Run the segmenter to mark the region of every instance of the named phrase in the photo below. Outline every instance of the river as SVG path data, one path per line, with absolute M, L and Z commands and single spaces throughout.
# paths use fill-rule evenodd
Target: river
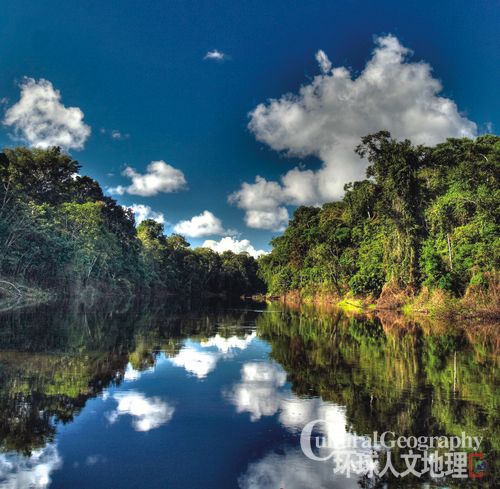
M 181 301 L 117 303 L 107 299 L 93 305 L 69 302 L 21 309 L 0 313 L 0 488 L 102 489 L 146 488 L 150 489 L 237 488 L 266 489 L 400 487 L 449 487 L 495 487 L 500 441 L 498 354 L 499 342 L 495 326 L 445 325 L 426 320 L 413 322 L 397 316 L 376 317 L 348 315 L 339 311 L 249 302 L 192 305 Z M 396 446 L 389 450 L 376 437 L 388 431 L 387 438 L 480 437 L 480 446 L 466 448 L 467 466 L 461 475 L 447 464 L 446 447 L 428 451 L 445 460 L 441 472 L 438 463 L 420 475 L 404 474 L 406 449 Z M 388 461 L 391 452 L 393 471 L 379 474 Z M 302 430 L 310 423 L 311 437 Z M 469 461 L 469 453 L 481 453 Z

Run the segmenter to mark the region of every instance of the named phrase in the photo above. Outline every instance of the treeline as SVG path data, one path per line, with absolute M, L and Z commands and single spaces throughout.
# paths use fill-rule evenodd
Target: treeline
M 298 207 L 284 234 L 274 239 L 272 253 L 259 259 L 260 271 L 271 294 L 284 294 L 296 290 L 303 296 L 316 294 L 357 295 L 378 299 L 386 290 L 399 291 L 445 290 L 449 295 L 462 296 L 470 287 L 485 292 L 496 293 L 500 249 L 499 230 L 500 189 L 498 183 L 500 156 L 500 136 L 486 135 L 474 139 L 450 139 L 434 147 L 415 146 L 409 141 L 395 141 L 386 130 L 363 138 L 355 152 L 368 159 L 367 179 L 346 185 L 342 201 L 326 204 L 322 207 Z
M 262 290 L 262 282 L 257 276 L 257 263 L 250 255 L 227 252 L 220 255 L 208 249 L 190 249 L 189 243 L 180 235 L 165 236 L 163 226 L 152 220 L 145 220 L 136 227 L 133 213 L 105 195 L 98 182 L 87 176 L 79 176 L 80 164 L 58 148 L 34 149 L 20 147 L 0 152 L 0 277 L 4 289 L 21 284 L 47 289 L 57 288 L 71 294 L 91 287 L 106 291 L 113 289 L 140 290 L 158 290 L 180 294 L 197 294 L 206 293 L 235 295 L 250 294 Z

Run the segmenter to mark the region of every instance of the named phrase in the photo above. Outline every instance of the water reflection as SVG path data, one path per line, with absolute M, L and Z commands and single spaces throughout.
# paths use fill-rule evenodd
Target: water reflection
M 234 386 L 230 392 L 226 393 L 226 397 L 234 404 L 238 412 L 249 412 L 251 421 L 259 420 L 263 416 L 272 416 L 280 409 L 281 397 L 279 389 L 285 385 L 286 381 L 286 374 L 280 366 L 266 362 L 249 362 L 242 367 L 241 374 L 241 382 Z
M 133 417 L 132 425 L 136 431 L 148 431 L 159 427 L 169 422 L 174 414 L 175 408 L 157 397 L 146 397 L 143 393 L 132 391 L 115 393 L 112 397 L 117 403 L 117 408 L 107 415 L 108 421 L 112 424 L 116 422 L 120 416 L 127 415 Z
M 257 319 L 258 331 L 272 346 L 271 357 L 284 368 L 292 385 L 293 392 L 301 397 L 300 404 L 306 415 L 297 423 L 300 428 L 309 420 L 318 418 L 328 420 L 329 410 L 334 415 L 328 429 L 336 426 L 338 431 L 332 437 L 338 439 L 351 433 L 370 436 L 375 432 L 391 431 L 404 436 L 465 434 L 485 437 L 480 450 L 488 454 L 489 482 L 494 481 L 494 474 L 498 473 L 499 423 L 498 357 L 499 337 L 496 325 L 454 325 L 426 321 L 417 324 L 397 316 L 367 317 L 346 317 L 337 311 L 337 319 L 332 321 L 332 311 L 321 312 L 303 307 L 297 311 L 282 308 L 274 314 L 263 315 Z M 321 406 L 326 412 L 321 413 L 307 410 L 308 404 Z M 408 481 L 398 481 L 388 476 L 392 484 L 407 485 Z M 337 406 L 324 406 L 325 400 L 343 408 L 339 413 Z M 451 486 L 460 485 L 457 481 L 446 481 Z M 381 463 L 385 463 L 384 454 L 380 453 Z M 481 479 L 482 486 L 489 483 L 486 479 Z M 319 396 L 310 400 L 306 398 L 310 396 Z M 400 464 L 401 473 L 406 467 Z M 344 434 L 339 427 L 346 427 Z
M 278 422 L 292 433 L 299 433 L 311 420 L 323 420 L 315 434 L 323 434 L 340 446 L 347 446 L 355 444 L 349 439 L 355 438 L 349 433 L 345 409 L 333 403 L 327 402 L 317 397 L 295 397 L 286 387 L 287 374 L 281 366 L 274 362 L 248 362 L 241 368 L 241 382 L 237 383 L 225 396 L 235 405 L 237 412 L 248 412 L 252 422 L 258 421 L 261 417 L 277 415 Z M 295 488 L 352 487 L 357 485 L 356 478 L 352 479 L 334 474 L 333 470 L 344 450 L 335 450 L 328 463 L 320 464 L 305 457 L 303 452 L 295 444 L 281 449 L 278 454 L 274 450 L 267 454 L 259 461 L 251 463 L 246 472 L 238 479 L 241 488 L 252 488 L 269 489 L 278 487 Z M 319 457 L 331 456 L 332 449 L 321 449 L 316 452 Z
M 33 451 L 29 457 L 25 456 L 20 456 L 15 453 L 0 454 L 0 487 L 3 489 L 10 489 L 27 488 L 40 489 L 48 487 L 51 481 L 51 473 L 62 466 L 62 460 L 55 444 L 49 443 L 44 448 Z
M 212 337 L 202 341 L 192 341 L 188 340 L 184 342 L 182 347 L 178 353 L 170 359 L 172 364 L 178 367 L 182 367 L 189 373 L 200 379 L 204 379 L 207 375 L 215 369 L 219 360 L 231 358 L 236 350 L 244 350 L 256 336 L 255 331 L 242 337 L 232 336 L 226 339 L 218 334 Z
M 318 432 L 347 445 L 354 436 L 372 437 L 373 432 L 390 430 L 402 435 L 453 435 L 462 433 L 485 437 L 481 448 L 487 455 L 491 473 L 480 485 L 494 484 L 499 448 L 498 334 L 495 327 L 410 322 L 394 315 L 374 318 L 348 317 L 337 311 L 294 310 L 273 304 L 264 311 L 250 303 L 231 308 L 216 304 L 196 308 L 177 303 L 106 304 L 88 307 L 75 303 L 13 311 L 0 317 L 0 488 L 111 487 L 117 480 L 123 489 L 143 483 L 146 472 L 149 487 L 285 488 L 372 487 L 375 481 L 358 476 L 349 477 L 333 472 L 342 454 L 336 451 L 326 463 L 315 462 L 304 456 L 299 445 L 300 431 L 312 419 L 325 420 Z M 406 486 L 411 482 L 386 476 L 383 481 Z M 448 486 L 460 486 L 460 481 L 447 480 Z
M 247 471 L 238 479 L 238 484 L 241 489 L 266 489 L 277 488 L 298 489 L 311 488 L 320 489 L 337 488 L 342 489 L 359 488 L 360 484 L 356 477 L 352 478 L 347 478 L 339 474 L 333 473 L 332 463 L 319 463 L 307 459 L 299 448 L 288 448 L 280 453 L 270 452 L 258 461 L 250 464 Z

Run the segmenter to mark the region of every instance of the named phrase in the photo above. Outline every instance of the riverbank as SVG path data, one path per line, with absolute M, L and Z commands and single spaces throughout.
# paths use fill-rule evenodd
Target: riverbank
M 442 290 L 424 288 L 417 292 L 411 289 L 402 289 L 392 286 L 385 286 L 379 297 L 354 295 L 350 294 L 342 295 L 330 292 L 326 293 L 320 292 L 313 294 L 295 290 L 279 296 L 267 295 L 254 296 L 255 300 L 277 301 L 287 304 L 308 304 L 320 306 L 329 305 L 338 307 L 345 311 L 362 313 L 394 311 L 409 316 L 426 316 L 437 319 L 452 320 L 500 321 L 500 306 L 498 285 L 493 284 L 487 290 L 477 287 L 469 287 L 463 297 L 455 297 Z
M 238 299 L 238 296 L 233 296 L 225 292 L 202 291 L 198 293 L 176 293 L 163 288 L 142 287 L 134 286 L 128 283 L 121 287 L 103 282 L 95 282 L 85 285 L 69 284 L 65 286 L 42 288 L 32 284 L 28 284 L 8 277 L 0 277 L 0 312 L 39 305 L 43 305 L 58 301 L 78 301 L 91 307 L 104 301 L 118 302 L 123 301 L 146 300 L 158 303 L 165 301 L 178 300 L 185 304 L 193 302 L 220 300 L 224 301 Z
M 115 286 L 111 287 L 103 283 L 95 283 L 84 286 L 78 286 L 75 284 L 56 287 L 40 287 L 36 285 L 7 277 L 0 277 L 0 311 L 45 304 L 58 300 L 73 299 L 79 300 L 88 304 L 92 304 L 107 297 L 133 298 L 136 294 L 134 290 L 130 287 L 119 287 Z
M 56 295 L 51 291 L 42 289 L 17 282 L 0 278 L 0 311 L 37 304 L 47 303 L 54 299 Z

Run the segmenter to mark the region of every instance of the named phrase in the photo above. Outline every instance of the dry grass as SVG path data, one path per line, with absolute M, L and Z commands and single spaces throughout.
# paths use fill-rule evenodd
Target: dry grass
M 380 295 L 376 302 L 377 309 L 401 309 L 414 297 L 415 293 L 414 288 L 408 287 L 403 289 L 395 282 L 387 282 L 384 286 Z

